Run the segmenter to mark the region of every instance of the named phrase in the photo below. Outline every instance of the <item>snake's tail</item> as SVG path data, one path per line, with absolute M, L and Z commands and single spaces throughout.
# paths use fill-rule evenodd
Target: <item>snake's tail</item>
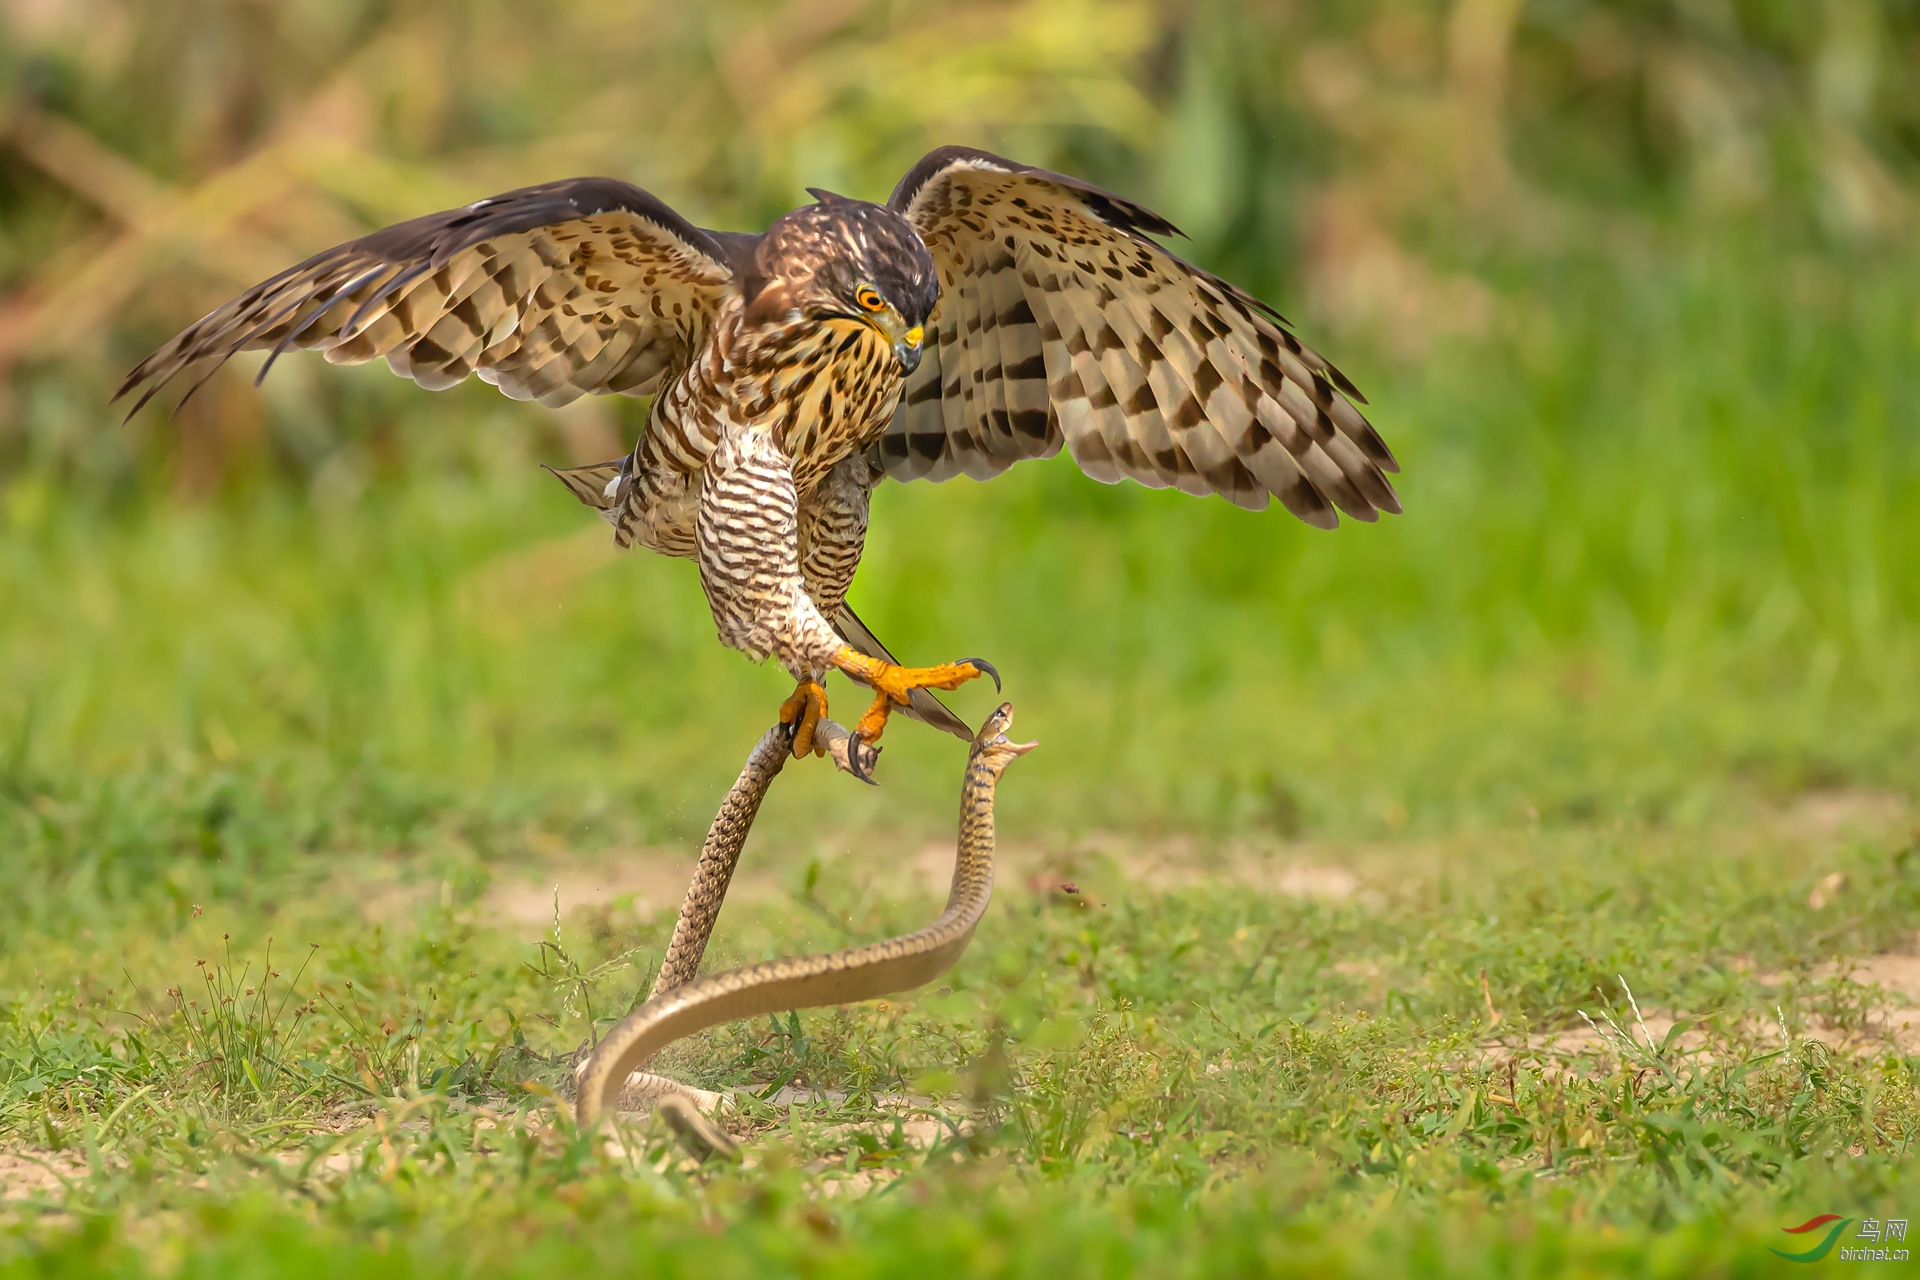
M 711 1111 L 716 1114 L 728 1106 L 730 1100 L 723 1095 L 696 1089 L 669 1078 L 637 1070 L 620 1083 L 617 1109 L 628 1112 L 651 1110 L 665 1119 L 682 1147 L 702 1163 L 715 1159 L 738 1161 L 740 1151 L 728 1134 L 707 1113 Z
M 663 1117 L 682 1145 L 702 1163 L 717 1159 L 736 1164 L 741 1159 L 739 1147 L 726 1132 L 704 1115 L 685 1098 L 677 1094 L 667 1094 L 656 1103 L 656 1110 Z

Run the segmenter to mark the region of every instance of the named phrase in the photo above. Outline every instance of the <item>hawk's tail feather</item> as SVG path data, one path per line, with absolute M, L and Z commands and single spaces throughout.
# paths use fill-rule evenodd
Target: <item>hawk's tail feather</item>
M 619 485 L 631 466 L 631 455 L 608 462 L 587 466 L 564 468 L 544 467 L 564 484 L 583 504 L 609 514 L 609 519 L 619 497 Z
M 968 741 L 973 739 L 974 731 L 928 689 L 914 689 L 908 706 L 901 708 L 901 713 Z M 896 658 L 847 605 L 843 602 L 831 617 L 831 622 L 842 637 L 850 646 L 868 657 L 900 666 Z

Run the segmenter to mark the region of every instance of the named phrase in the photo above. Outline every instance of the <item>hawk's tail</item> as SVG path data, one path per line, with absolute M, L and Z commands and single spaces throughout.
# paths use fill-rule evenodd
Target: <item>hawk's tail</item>
M 969 741 L 974 738 L 974 731 L 928 689 L 916 689 L 911 692 L 909 705 L 899 710 L 905 715 Z M 898 661 L 847 605 L 842 603 L 830 620 L 844 640 L 853 648 L 871 658 L 897 665 Z
M 614 509 L 619 499 L 620 484 L 631 468 L 631 455 L 605 463 L 571 468 L 545 468 L 558 479 L 585 505 L 599 510 L 610 522 L 614 517 Z

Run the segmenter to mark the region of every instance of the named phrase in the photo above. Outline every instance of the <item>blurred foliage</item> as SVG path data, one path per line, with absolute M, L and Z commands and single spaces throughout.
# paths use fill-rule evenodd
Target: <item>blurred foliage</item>
M 102 395 L 128 363 L 181 323 L 293 259 L 374 226 L 527 182 L 595 171 L 637 180 L 709 224 L 756 228 L 820 184 L 877 198 L 930 145 L 960 140 L 1083 173 L 1153 201 L 1189 231 L 1196 256 L 1352 334 L 1347 343 L 1408 358 L 1446 331 L 1484 332 L 1504 311 L 1499 274 L 1596 249 L 1629 255 L 1671 229 L 1756 220 L 1798 239 L 1875 242 L 1911 232 L 1920 141 L 1920 5 L 1911 0 L 1341 0 L 941 3 L 859 0 L 681 6 L 651 0 L 422 2 L 211 0 L 157 6 L 120 0 L 8 0 L 0 6 L 0 401 L 0 472 L 47 465 L 64 478 L 121 476 L 168 458 L 172 431 L 113 432 Z M 176 476 L 192 492 L 262 465 L 310 478 L 343 446 L 394 465 L 394 424 L 448 413 L 409 389 L 303 371 L 259 405 L 232 376 L 184 419 Z M 599 446 L 613 429 L 603 408 L 571 432 Z
M 1406 463 L 1407 516 L 1326 537 L 1269 513 L 1085 481 L 1063 457 L 984 485 L 886 486 L 854 603 L 912 658 L 986 652 L 1011 673 L 1033 731 L 1076 749 L 1036 758 L 1034 812 L 1053 822 L 1282 832 L 1697 813 L 1726 795 L 1847 784 L 1906 787 L 1920 763 L 1920 333 L 1913 244 L 1920 177 L 1920 3 L 1915 0 L 1335 0 L 671 5 L 648 0 L 372 4 L 355 0 L 0 0 L 0 664 L 0 792 L 76 804 L 99 772 L 163 761 L 129 795 L 196 795 L 227 769 L 300 812 L 402 833 L 455 796 L 488 814 L 616 835 L 695 826 L 781 690 L 718 647 L 688 567 L 636 555 L 608 573 L 609 540 L 534 464 L 611 457 L 642 427 L 644 404 L 615 397 L 548 413 L 471 384 L 435 397 L 379 370 L 284 359 L 258 392 L 241 360 L 172 419 L 151 410 L 123 427 L 105 399 L 122 372 L 178 326 L 276 268 L 362 230 L 524 183 L 595 171 L 641 182 L 706 226 L 760 227 L 817 184 L 878 198 L 927 147 L 961 141 L 1083 174 L 1159 207 L 1193 236 L 1180 250 L 1271 298 L 1374 397 L 1374 417 Z M 946 807 L 944 748 L 911 730 L 889 739 L 895 781 Z M 796 783 L 791 798 L 863 823 L 908 807 Z

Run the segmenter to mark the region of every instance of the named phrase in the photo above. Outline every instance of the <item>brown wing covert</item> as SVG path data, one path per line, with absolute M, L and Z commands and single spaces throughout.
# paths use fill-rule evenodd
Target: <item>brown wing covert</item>
M 199 382 L 241 349 L 272 349 L 261 376 L 288 347 L 321 349 L 332 363 L 353 364 L 384 357 L 395 372 L 437 391 L 476 374 L 514 398 L 561 406 L 587 392 L 651 393 L 697 346 L 735 273 L 739 238 L 699 230 L 646 190 L 613 179 L 583 178 L 530 187 L 399 224 L 321 253 L 245 292 L 182 331 L 129 374 L 115 398 L 140 391 L 135 411 L 184 370 L 203 367 Z
M 941 274 L 942 298 L 930 324 L 928 357 L 906 387 L 899 410 L 876 449 L 878 464 L 896 478 L 987 477 L 1025 458 L 1049 456 L 1064 444 L 1084 472 L 1101 481 L 1132 480 L 1196 494 L 1217 493 L 1249 509 L 1264 509 L 1271 494 L 1302 520 L 1324 528 L 1337 524 L 1336 509 L 1365 522 L 1401 508 L 1386 474 L 1399 470 L 1390 450 L 1355 405 L 1365 400 L 1333 366 L 1293 336 L 1282 317 L 1251 295 L 1179 259 L 1148 237 L 1178 233 L 1164 218 L 1084 182 L 963 147 L 931 152 L 903 179 L 890 200 L 929 245 Z

